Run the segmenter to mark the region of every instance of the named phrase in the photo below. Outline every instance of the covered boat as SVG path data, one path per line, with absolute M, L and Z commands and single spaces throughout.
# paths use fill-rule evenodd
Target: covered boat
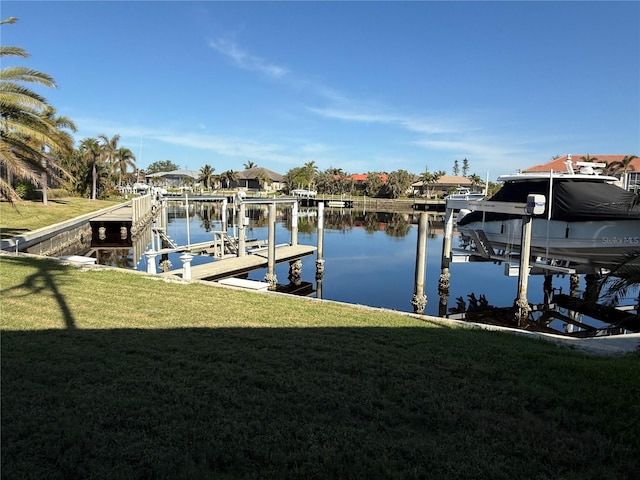
M 569 265 L 580 273 L 598 273 L 602 270 L 616 267 L 630 253 L 640 251 L 640 207 L 638 195 L 618 187 L 616 177 L 603 175 L 591 166 L 578 161 L 577 165 L 582 167 L 578 173 L 574 172 L 569 159 L 567 172 L 551 172 L 521 173 L 502 176 L 497 179 L 505 184 L 489 201 L 496 202 L 526 202 L 529 194 L 542 194 L 547 198 L 544 213 L 532 219 L 531 254 L 551 263 Z M 474 248 L 473 240 L 479 234 L 504 255 L 518 254 L 520 244 L 522 216 L 500 213 L 462 210 L 458 216 L 457 225 L 464 247 Z

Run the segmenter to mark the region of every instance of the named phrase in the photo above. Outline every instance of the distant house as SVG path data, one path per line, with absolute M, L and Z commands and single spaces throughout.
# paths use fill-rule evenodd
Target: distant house
M 237 173 L 236 180 L 230 183 L 232 188 L 238 188 L 247 190 L 268 191 L 277 191 L 282 189 L 283 185 L 283 175 L 268 169 L 261 167 L 253 167 Z
M 354 189 L 359 190 L 364 190 L 366 182 L 368 178 L 368 174 L 352 174 L 347 177 L 353 181 L 353 185 Z M 382 184 L 385 185 L 388 179 L 388 175 L 385 173 L 378 173 L 378 175 L 382 181 Z
M 199 172 L 192 170 L 173 170 L 175 171 L 151 173 L 145 176 L 147 184 L 151 184 L 156 186 L 171 187 L 178 187 L 193 186 L 199 177 Z
M 602 163 L 606 163 L 607 166 L 602 169 L 604 173 L 618 177 L 620 180 L 620 185 L 627 190 L 640 191 L 640 158 L 635 158 L 627 165 L 626 170 L 620 166 L 624 159 L 634 156 L 629 154 L 612 155 L 606 154 L 597 154 L 593 155 L 581 154 L 563 155 L 544 164 L 536 165 L 522 170 L 525 172 L 548 172 L 552 170 L 555 172 L 567 172 L 567 162 L 570 157 L 574 171 L 578 171 L 580 167 L 576 164 L 588 158 L 593 162 Z
M 448 193 L 448 190 L 459 187 L 466 187 L 471 189 L 472 185 L 472 181 L 468 178 L 463 176 L 443 175 L 435 183 L 429 184 L 425 184 L 421 181 L 414 182 L 412 185 L 414 195 L 436 195 L 441 197 Z M 481 189 L 484 186 L 480 186 Z

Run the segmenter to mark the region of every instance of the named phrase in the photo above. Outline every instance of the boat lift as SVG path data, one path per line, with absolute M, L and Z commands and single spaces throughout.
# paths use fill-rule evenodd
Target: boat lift
M 526 318 L 530 310 L 526 295 L 528 287 L 528 279 L 530 268 L 531 230 L 532 216 L 544 214 L 546 199 L 544 195 L 532 194 L 527 197 L 527 203 L 513 202 L 473 201 L 462 199 L 450 199 L 446 201 L 443 251 L 441 264 L 442 274 L 448 277 L 450 264 L 452 260 L 452 253 L 451 242 L 453 231 L 453 217 L 454 211 L 463 209 L 512 214 L 522 216 L 522 225 L 518 277 L 518 293 L 515 304 L 518 309 L 518 318 Z M 478 255 L 483 258 L 489 260 L 509 262 L 509 258 L 499 255 L 494 249 L 482 230 L 475 230 L 472 235 L 477 251 L 473 252 L 466 251 L 467 255 Z M 561 267 L 553 266 L 548 266 L 557 271 Z

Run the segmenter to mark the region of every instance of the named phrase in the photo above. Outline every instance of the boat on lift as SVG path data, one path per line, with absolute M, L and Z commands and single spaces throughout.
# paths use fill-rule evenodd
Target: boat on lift
M 458 186 L 455 192 L 445 196 L 445 200 L 464 200 L 477 201 L 486 199 L 486 194 L 481 192 L 473 192 L 467 187 L 462 187 Z
M 494 202 L 527 202 L 528 195 L 539 194 L 546 196 L 544 214 L 532 217 L 531 256 L 548 263 L 569 266 L 579 273 L 599 273 L 614 268 L 627 258 L 629 254 L 640 251 L 640 204 L 638 195 L 621 188 L 617 177 L 602 174 L 603 163 L 576 162 L 577 172 L 569 155 L 566 172 L 549 172 L 519 173 L 497 177 L 504 185 L 489 201 Z M 522 216 L 504 213 L 473 211 L 471 206 L 460 211 L 457 218 L 457 228 L 461 236 L 461 247 L 475 251 L 477 238 L 482 238 L 494 249 L 506 257 L 519 254 L 521 238 Z

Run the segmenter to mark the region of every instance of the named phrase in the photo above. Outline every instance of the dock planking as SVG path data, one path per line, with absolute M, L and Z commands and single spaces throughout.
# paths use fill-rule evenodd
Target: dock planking
M 121 207 L 95 217 L 91 218 L 90 222 L 116 222 L 127 221 L 131 222 L 133 218 L 133 209 L 131 205 L 124 205 Z
M 264 249 L 254 253 L 250 253 L 244 256 L 238 257 L 233 257 L 216 260 L 206 264 L 191 266 L 191 276 L 193 280 L 217 280 L 247 273 L 254 270 L 268 267 L 268 250 Z M 275 264 L 280 263 L 294 261 L 311 254 L 317 250 L 317 247 L 306 245 L 286 245 L 275 247 Z M 177 269 L 160 274 L 167 277 L 176 276 L 182 277 L 184 269 Z

